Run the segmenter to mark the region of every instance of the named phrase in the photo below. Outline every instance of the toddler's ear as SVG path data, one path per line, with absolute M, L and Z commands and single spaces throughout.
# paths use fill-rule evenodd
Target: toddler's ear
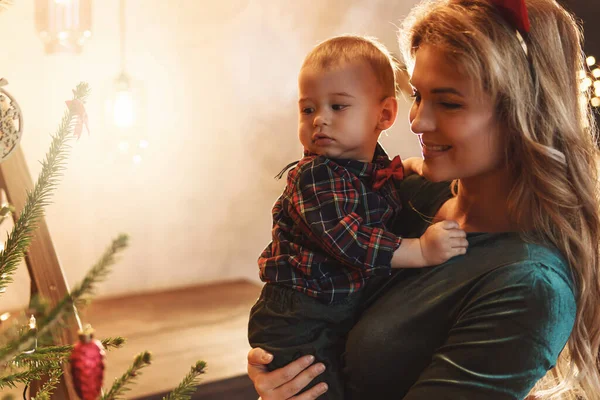
M 398 103 L 396 97 L 388 97 L 383 100 L 380 114 L 377 126 L 377 129 L 382 131 L 388 129 L 392 127 L 396 119 L 398 110 Z

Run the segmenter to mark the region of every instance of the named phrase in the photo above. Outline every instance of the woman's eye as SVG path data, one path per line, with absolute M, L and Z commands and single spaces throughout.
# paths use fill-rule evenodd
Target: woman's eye
M 344 105 L 338 104 L 333 104 L 332 107 L 332 109 L 336 111 L 340 111 L 346 108 L 348 106 Z
M 410 97 L 414 99 L 414 101 L 418 103 L 419 102 L 421 101 L 421 97 L 419 93 L 415 92 L 416 93 L 413 93 Z
M 462 105 L 461 104 L 451 103 L 441 103 L 445 108 L 450 109 L 458 109 L 462 107 Z

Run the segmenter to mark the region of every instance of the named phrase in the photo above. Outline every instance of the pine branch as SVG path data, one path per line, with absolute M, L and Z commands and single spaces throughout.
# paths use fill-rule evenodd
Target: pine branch
M 145 351 L 137 356 L 134 361 L 133 364 L 120 378 L 116 379 L 108 393 L 102 396 L 100 400 L 113 400 L 118 399 L 125 392 L 131 390 L 126 385 L 133 382 L 134 379 L 139 375 L 139 371 L 144 367 L 149 365 L 151 362 L 151 353 Z
M 112 348 L 120 348 L 126 343 L 126 339 L 122 337 L 118 336 L 119 337 L 111 338 L 106 338 L 101 340 L 101 341 L 103 345 L 106 350 L 110 350 Z
M 45 207 L 50 203 L 50 199 L 57 185 L 62 172 L 65 168 L 65 163 L 70 147 L 67 142 L 73 138 L 72 134 L 76 115 L 75 110 L 67 110 L 56 133 L 52 138 L 51 145 L 42 163 L 42 169 L 32 191 L 28 192 L 26 202 L 19 217 L 15 222 L 14 226 L 5 243 L 4 250 L 0 252 L 0 293 L 4 292 L 7 285 L 13 281 L 12 276 L 28 248 L 39 221 L 43 216 Z M 73 92 L 73 99 L 84 102 L 89 93 L 89 89 L 87 83 L 80 83 Z
M 38 334 L 34 330 L 30 330 L 4 347 L 0 349 L 0 364 L 4 363 L 16 354 L 21 353 L 25 350 L 33 346 L 36 334 L 43 335 L 51 329 L 74 304 L 80 304 L 82 299 L 93 294 L 95 290 L 95 284 L 106 277 L 110 271 L 110 266 L 115 263 L 115 255 L 126 247 L 128 242 L 128 236 L 124 234 L 120 234 L 111 244 L 100 259 L 86 275 L 81 283 L 73 288 L 70 294 L 68 294 L 44 317 L 38 320 L 37 324 Z
M 95 292 L 96 284 L 105 279 L 111 271 L 109 267 L 113 265 L 116 261 L 115 257 L 117 253 L 125 249 L 128 245 L 129 238 L 127 234 L 120 234 L 105 251 L 105 252 L 99 260 L 86 275 L 81 283 L 73 288 L 71 292 L 71 296 L 65 298 L 63 301 L 71 299 L 71 304 L 75 304 L 77 305 L 88 296 L 92 296 Z M 48 315 L 51 316 L 52 312 Z
M 31 398 L 31 400 L 50 400 L 52 392 L 56 389 L 56 387 L 60 381 L 60 379 L 63 373 L 62 368 L 58 367 L 51 370 L 49 372 L 48 380 L 44 384 L 37 393 L 36 396 Z
M 71 353 L 75 345 L 65 345 L 63 346 L 56 346 L 38 347 L 34 353 L 28 354 L 24 353 L 20 354 L 13 359 L 13 364 L 17 367 L 19 367 L 40 361 L 51 359 L 59 361 L 63 361 L 67 359 Z M 107 338 L 100 341 L 106 350 L 110 350 L 112 348 L 121 348 L 126 340 L 121 337 Z
M 34 380 L 41 379 L 45 375 L 56 369 L 60 369 L 60 364 L 53 362 L 49 362 L 45 363 L 40 363 L 37 367 L 32 367 L 25 371 L 15 373 L 11 375 L 0 377 L 0 388 L 11 387 L 16 387 L 16 383 L 28 383 Z
M 199 380 L 197 379 L 200 375 L 205 373 L 206 363 L 203 361 L 198 361 L 195 366 L 192 366 L 190 371 L 185 377 L 179 385 L 170 393 L 165 397 L 163 397 L 163 400 L 191 400 L 191 395 L 197 390 L 196 386 L 199 384 Z

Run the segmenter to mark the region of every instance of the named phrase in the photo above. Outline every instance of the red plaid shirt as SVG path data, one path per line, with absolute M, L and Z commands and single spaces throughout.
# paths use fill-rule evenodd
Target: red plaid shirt
M 367 163 L 354 160 L 336 160 L 307 153 L 288 174 L 286 188 L 273 207 L 273 219 L 272 240 L 258 259 L 261 281 L 287 285 L 327 303 L 342 299 L 363 287 L 369 277 L 377 275 L 388 276 L 391 272 L 391 259 L 394 251 L 400 246 L 401 238 L 386 230 L 400 210 L 400 199 L 391 178 L 379 191 L 372 190 L 372 182 L 376 169 L 389 166 L 390 160 L 379 145 L 373 163 Z

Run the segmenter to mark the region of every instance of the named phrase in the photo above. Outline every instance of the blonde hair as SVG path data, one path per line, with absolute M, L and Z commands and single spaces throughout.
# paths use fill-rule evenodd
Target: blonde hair
M 368 63 L 375 75 L 383 91 L 385 97 L 396 97 L 397 93 L 397 89 L 396 74 L 398 70 L 398 64 L 387 48 L 374 37 L 353 35 L 341 35 L 326 40 L 320 43 L 311 50 L 305 58 L 301 68 L 312 66 L 320 68 L 328 68 L 337 66 L 344 62 L 349 62 L 364 61 Z
M 504 142 L 506 162 L 514 181 L 509 197 L 509 218 L 520 227 L 532 224 L 538 238 L 521 232 L 526 241 L 542 240 L 557 247 L 569 263 L 576 286 L 577 306 L 576 320 L 570 337 L 556 365 L 534 388 L 531 393 L 542 398 L 600 399 L 600 313 L 597 307 L 600 301 L 599 260 L 600 234 L 597 131 L 588 96 L 580 93 L 577 73 L 585 68 L 582 46 L 583 34 L 575 18 L 554 0 L 526 0 L 531 22 L 531 31 L 525 38 L 528 54 L 522 48 L 516 35 L 516 29 L 508 24 L 489 0 L 425 0 L 414 9 L 405 21 L 399 37 L 401 49 L 409 69 L 413 69 L 416 50 L 423 44 L 439 46 L 478 86 L 481 92 L 489 94 L 496 105 L 496 116 L 505 128 Z

